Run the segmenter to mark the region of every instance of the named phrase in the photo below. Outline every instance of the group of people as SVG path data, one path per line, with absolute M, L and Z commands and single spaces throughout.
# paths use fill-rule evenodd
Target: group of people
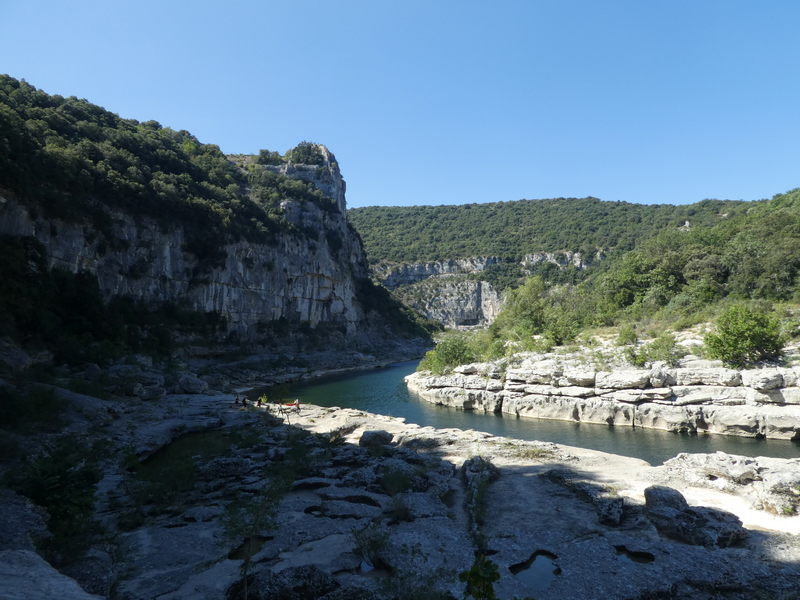
M 234 406 L 239 406 L 240 405 L 246 407 L 248 404 L 246 397 L 242 396 L 240 404 L 240 397 L 238 393 L 236 393 L 235 397 Z M 300 407 L 300 402 L 298 398 L 294 401 L 286 404 L 283 406 L 294 408 L 299 411 Z M 261 397 L 259 397 L 256 403 L 257 408 L 263 406 Z

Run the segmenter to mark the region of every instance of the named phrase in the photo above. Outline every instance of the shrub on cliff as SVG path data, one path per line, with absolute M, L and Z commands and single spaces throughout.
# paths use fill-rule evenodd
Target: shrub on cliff
M 752 309 L 744 305 L 734 305 L 721 314 L 716 321 L 716 333 L 710 332 L 705 337 L 705 343 L 710 357 L 719 359 L 734 367 L 741 367 L 756 361 L 780 356 L 784 345 L 780 322 L 776 314 L 757 309 Z

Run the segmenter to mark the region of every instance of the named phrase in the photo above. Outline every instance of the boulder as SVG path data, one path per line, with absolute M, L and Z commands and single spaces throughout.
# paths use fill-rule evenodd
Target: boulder
M 393 438 L 393 434 L 383 430 L 371 430 L 363 432 L 359 441 L 359 446 L 363 447 L 372 448 L 378 447 L 390 444 Z
M 188 394 L 200 394 L 204 392 L 208 389 L 208 383 L 190 374 L 184 374 L 179 380 L 178 384 L 183 391 Z
M 666 367 L 665 363 L 657 363 L 652 366 L 650 373 L 650 386 L 654 388 L 658 388 L 666 386 L 670 386 L 675 384 L 674 370 Z
M 759 391 L 770 390 L 784 386 L 784 380 L 781 371 L 776 368 L 769 368 L 767 369 L 755 369 L 745 370 L 741 372 L 741 377 L 743 385 Z
M 747 537 L 747 530 L 743 528 L 741 520 L 733 514 L 723 510 L 700 507 L 689 507 L 682 494 L 676 490 L 662 486 L 651 486 L 645 490 L 647 516 L 651 522 L 662 535 L 690 544 L 710 547 L 726 548 L 740 543 Z
M 96 364 L 90 363 L 84 371 L 84 378 L 91 381 L 95 380 L 102 372 L 102 369 Z
M 739 371 L 725 368 L 707 368 L 703 369 L 683 368 L 677 368 L 673 370 L 676 385 L 683 386 L 699 385 L 716 386 L 737 386 L 741 385 L 742 381 Z
M 134 394 L 143 400 L 157 400 L 165 396 L 166 392 L 165 388 L 158 386 L 152 386 L 146 387 L 136 383 L 135 385 L 139 386 L 138 391 Z
M 198 378 L 200 379 L 208 384 L 209 388 L 216 390 L 225 390 L 229 383 L 229 380 L 225 376 L 218 374 L 211 374 L 207 375 L 204 375 Z
M 678 491 L 670 487 L 656 485 L 645 488 L 644 493 L 646 508 L 651 510 L 657 508 L 668 507 L 680 511 L 687 509 L 688 505 L 683 495 Z
M 565 368 L 562 374 L 558 379 L 558 385 L 561 387 L 573 386 L 584 387 L 594 387 L 595 383 L 596 371 L 592 369 L 579 367 L 568 367 L 570 368 Z
M 644 370 L 627 370 L 621 371 L 607 372 L 603 371 L 596 373 L 595 384 L 597 388 L 619 389 L 640 388 L 646 387 L 650 383 L 651 372 Z

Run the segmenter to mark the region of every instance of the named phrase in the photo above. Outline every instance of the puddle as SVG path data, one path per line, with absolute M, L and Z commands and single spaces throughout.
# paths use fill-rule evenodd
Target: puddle
M 286 493 L 283 498 L 283 501 L 304 501 L 319 502 L 320 498 L 317 494 L 312 491 L 302 490 L 298 491 L 294 491 Z
M 228 559 L 233 560 L 244 560 L 248 555 L 248 549 L 250 558 L 257 553 L 266 542 L 274 538 L 271 536 L 255 536 L 255 537 L 250 545 L 250 538 L 245 538 L 243 544 L 228 554 Z
M 350 503 L 363 505 L 380 508 L 381 506 L 377 501 L 367 496 L 352 496 L 338 497 L 330 496 L 321 491 L 317 496 L 324 500 L 337 500 Z
M 655 557 L 653 554 L 646 552 L 636 552 L 630 551 L 624 546 L 615 546 L 617 560 L 621 562 L 640 564 L 648 564 L 655 561 Z
M 239 431 L 233 432 L 226 429 L 212 429 L 186 433 L 178 437 L 143 460 L 139 466 L 139 473 L 145 473 L 158 470 L 177 462 L 189 461 L 193 462 L 198 457 L 206 459 L 227 454 L 233 445 L 241 443 L 244 438 L 261 435 L 259 431 L 252 428 L 243 428 Z
M 376 579 L 390 577 L 390 572 L 384 568 L 371 566 L 368 562 L 363 560 L 356 571 L 356 574 L 366 578 L 371 578 Z
M 509 569 L 516 578 L 532 590 L 541 591 L 545 590 L 557 576 L 561 574 L 561 570 L 553 561 L 559 557 L 545 550 L 538 550 L 526 561 L 509 567 Z

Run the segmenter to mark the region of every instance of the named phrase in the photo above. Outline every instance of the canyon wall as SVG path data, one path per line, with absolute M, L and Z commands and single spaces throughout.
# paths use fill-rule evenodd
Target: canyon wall
M 288 226 L 266 244 L 238 241 L 224 245 L 225 261 L 211 268 L 201 263 L 195 255 L 184 250 L 185 232 L 181 223 L 166 224 L 118 211 L 106 211 L 112 224 L 110 233 L 100 233 L 88 223 L 47 220 L 36 206 L 24 203 L 8 191 L 0 190 L 0 234 L 34 237 L 45 246 L 50 267 L 72 272 L 87 271 L 95 274 L 105 298 L 121 295 L 154 303 L 174 302 L 191 310 L 219 312 L 227 321 L 227 340 L 255 340 L 264 337 L 265 327 L 274 322 L 308 331 L 323 329 L 334 347 L 368 347 L 383 344 L 390 335 L 380 317 L 367 315 L 358 297 L 359 282 L 367 278 L 367 266 L 362 243 L 346 220 L 345 184 L 332 154 L 322 147 L 326 164 L 309 172 L 317 174 L 309 178 L 338 203 L 334 210 L 324 211 L 311 202 L 285 201 L 280 205 Z M 291 171 L 309 171 L 302 166 L 293 166 Z

